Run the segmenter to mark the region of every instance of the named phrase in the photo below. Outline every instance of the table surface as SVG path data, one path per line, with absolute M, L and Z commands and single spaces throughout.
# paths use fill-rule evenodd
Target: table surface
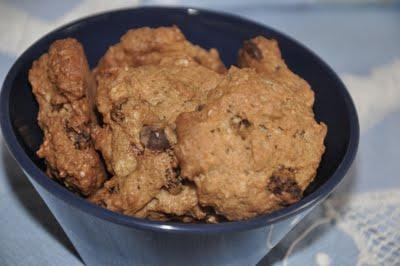
M 221 10 L 241 15 L 265 24 L 288 34 L 312 49 L 337 71 L 348 87 L 358 109 L 361 127 L 361 138 L 359 152 L 354 163 L 345 180 L 330 198 L 313 211 L 284 238 L 259 265 L 400 265 L 400 141 L 400 7 L 399 3 L 358 5 L 356 0 L 349 4 L 340 4 L 301 0 L 269 1 L 254 0 L 248 1 L 202 1 L 200 5 L 194 1 L 164 0 L 143 2 L 122 0 L 112 1 L 76 0 L 57 3 L 49 0 L 29 1 L 7 1 L 0 1 L 0 80 L 1 82 L 17 56 L 34 41 L 50 30 L 74 19 L 100 11 L 143 4 L 177 4 Z M 1 138 L 0 148 L 0 265 L 83 265 L 69 241 L 47 208 L 11 157 Z

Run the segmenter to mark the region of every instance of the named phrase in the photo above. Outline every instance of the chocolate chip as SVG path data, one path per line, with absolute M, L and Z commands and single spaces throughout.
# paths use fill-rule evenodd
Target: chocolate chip
M 80 130 L 66 125 L 65 129 L 68 136 L 71 141 L 73 141 L 75 149 L 81 150 L 90 147 L 91 143 L 91 138 L 90 133 L 84 130 Z
M 294 198 L 299 199 L 301 198 L 301 194 L 302 194 L 301 190 L 298 185 L 296 181 L 290 178 L 286 184 L 286 191 L 291 194 Z
M 263 59 L 263 56 L 261 51 L 256 44 L 251 41 L 245 41 L 244 44 L 243 48 L 245 52 L 251 56 L 253 58 L 257 60 L 259 60 Z
M 247 119 L 243 119 L 242 121 L 241 119 L 241 123 L 240 121 L 241 125 L 242 125 L 247 128 L 249 128 L 251 125 L 250 121 Z
M 248 135 L 249 131 L 248 129 L 250 128 L 252 124 L 249 120 L 238 115 L 232 117 L 230 122 L 232 127 L 236 131 L 238 135 L 240 135 L 243 140 L 246 139 L 247 135 Z
M 249 120 L 238 115 L 231 117 L 231 125 L 236 128 L 239 129 L 245 128 L 249 128 L 251 126 L 251 122 Z
M 159 151 L 163 151 L 169 148 L 170 148 L 170 144 L 163 129 L 153 128 L 155 127 L 149 126 L 144 126 L 141 131 L 140 134 L 140 140 L 143 145 L 147 148 L 151 150 Z
M 267 186 L 267 189 L 279 197 L 283 200 L 288 203 L 296 202 L 297 201 L 301 198 L 302 194 L 302 192 L 296 181 L 292 178 L 291 177 L 285 178 L 273 175 L 272 175 Z
M 201 104 L 199 105 L 198 105 L 196 110 L 199 111 L 203 110 L 204 106 L 205 105 Z
M 271 176 L 269 182 L 267 186 L 267 188 L 275 194 L 280 194 L 282 193 L 283 183 L 280 178 L 275 176 Z

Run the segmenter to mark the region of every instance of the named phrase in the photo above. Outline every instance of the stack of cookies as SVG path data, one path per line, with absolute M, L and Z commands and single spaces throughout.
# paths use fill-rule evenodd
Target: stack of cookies
M 29 80 L 39 105 L 38 122 L 44 133 L 44 140 L 37 154 L 46 161 L 48 175 L 92 202 L 110 210 L 137 217 L 163 221 L 198 222 L 214 223 L 247 219 L 276 210 L 300 200 L 304 191 L 314 178 L 325 148 L 323 143 L 328 127 L 315 121 L 313 110 L 314 94 L 307 82 L 289 70 L 282 58 L 276 41 L 260 37 L 246 41 L 238 54 L 238 64 L 227 69 L 222 62 L 216 49 L 206 50 L 189 42 L 178 28 L 170 27 L 132 29 L 122 36 L 121 42 L 110 47 L 94 69 L 90 72 L 82 45 L 72 38 L 55 41 L 47 53 L 34 62 L 29 74 Z

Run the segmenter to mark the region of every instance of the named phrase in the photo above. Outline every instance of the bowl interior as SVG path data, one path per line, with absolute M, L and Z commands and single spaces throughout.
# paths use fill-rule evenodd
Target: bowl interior
M 153 27 L 175 25 L 179 26 L 190 41 L 206 48 L 214 47 L 218 49 L 224 62 L 227 66 L 235 64 L 238 50 L 244 41 L 254 36 L 261 35 L 278 40 L 284 58 L 290 69 L 309 82 L 315 93 L 315 102 L 314 109 L 317 120 L 326 123 L 328 127 L 328 133 L 325 141 L 326 149 L 316 178 L 307 191 L 307 194 L 312 193 L 331 177 L 342 161 L 349 146 L 351 135 L 351 123 L 358 123 L 354 117 L 351 101 L 345 89 L 334 73 L 317 57 L 307 49 L 285 36 L 273 30 L 249 21 L 229 16 L 187 9 L 162 9 L 158 8 L 148 9 L 144 8 L 136 10 L 122 10 L 96 16 L 70 24 L 55 31 L 41 39 L 25 52 L 14 67 L 11 74 L 9 101 L 9 113 L 13 131 L 19 143 L 25 152 L 36 165 L 44 169 L 43 161 L 38 158 L 35 153 L 41 144 L 42 134 L 36 119 L 38 107 L 28 82 L 28 72 L 34 59 L 46 52 L 51 42 L 57 39 L 68 37 L 77 38 L 83 45 L 91 67 L 94 67 L 109 46 L 119 41 L 120 37 L 130 28 L 146 26 Z

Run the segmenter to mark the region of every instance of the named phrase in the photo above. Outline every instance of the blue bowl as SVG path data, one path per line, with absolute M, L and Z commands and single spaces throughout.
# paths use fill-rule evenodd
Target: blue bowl
M 283 34 L 264 26 L 236 16 L 196 9 L 147 7 L 143 8 L 113 11 L 82 19 L 62 27 L 48 34 L 36 42 L 20 56 L 7 75 L 1 93 L 1 103 L 0 120 L 4 138 L 10 151 L 50 209 L 79 253 L 84 262 L 90 265 L 138 264 L 143 265 L 219 265 L 223 264 L 236 265 L 247 265 L 256 264 L 301 219 L 314 207 L 330 194 L 344 177 L 356 154 L 359 138 L 359 126 L 355 107 L 344 85 L 330 67 L 305 47 Z M 157 222 L 139 219 L 112 212 L 94 205 L 77 196 L 47 177 L 44 172 L 44 163 L 35 154 L 42 140 L 42 134 L 36 120 L 38 106 L 31 92 L 31 88 L 28 82 L 28 71 L 33 61 L 48 50 L 50 44 L 57 39 L 69 37 L 77 38 L 84 46 L 90 64 L 93 68 L 109 46 L 117 42 L 128 29 L 145 26 L 155 27 L 175 25 L 180 27 L 190 41 L 207 48 L 216 47 L 226 65 L 235 64 L 238 50 L 244 41 L 254 36 L 261 35 L 278 40 L 284 58 L 291 69 L 310 83 L 315 93 L 316 99 L 314 109 L 317 120 L 325 122 L 329 129 L 325 142 L 326 148 L 316 179 L 307 190 L 304 198 L 295 204 L 281 210 L 245 221 L 216 224 L 186 224 Z

